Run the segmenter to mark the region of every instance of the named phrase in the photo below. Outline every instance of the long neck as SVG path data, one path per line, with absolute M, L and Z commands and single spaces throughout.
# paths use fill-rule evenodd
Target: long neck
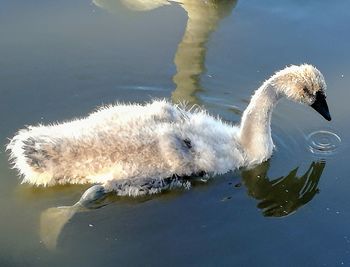
M 247 158 L 247 164 L 259 163 L 265 160 L 271 156 L 274 145 L 273 144 L 271 136 L 271 116 L 274 107 L 280 98 L 280 95 L 272 85 L 272 83 L 268 80 L 255 92 L 248 106 L 243 114 L 240 129 L 239 138 Z

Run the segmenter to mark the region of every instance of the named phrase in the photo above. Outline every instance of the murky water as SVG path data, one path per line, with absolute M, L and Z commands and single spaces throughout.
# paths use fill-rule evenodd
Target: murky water
M 0 266 L 188 266 L 350 266 L 350 211 L 348 154 L 350 129 L 348 121 L 350 91 L 349 14 L 350 2 L 346 1 L 247 1 L 142 0 L 46 1 L 14 1 L 4 0 L 0 10 L 0 135 L 1 139 L 0 164 Z M 289 64 L 298 64 L 304 62 L 315 64 L 324 74 L 328 85 L 327 99 L 333 121 L 327 122 L 312 109 L 282 100 L 274 113 L 272 124 L 273 136 L 277 150 L 269 161 L 251 169 L 226 174 L 204 183 L 197 182 L 190 191 L 178 190 L 152 197 L 134 199 L 114 198 L 106 200 L 106 206 L 90 211 L 57 207 L 74 205 L 88 186 L 60 186 L 49 188 L 36 188 L 21 184 L 15 172 L 9 168 L 8 156 L 4 149 L 7 139 L 24 125 L 60 121 L 84 115 L 102 104 L 124 101 L 141 102 L 164 97 L 200 105 L 229 121 L 238 122 L 253 90 L 275 71 Z

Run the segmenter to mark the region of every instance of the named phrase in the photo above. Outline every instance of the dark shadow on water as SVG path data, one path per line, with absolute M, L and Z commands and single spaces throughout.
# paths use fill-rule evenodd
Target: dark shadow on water
M 319 192 L 318 185 L 321 176 L 325 167 L 325 162 L 312 162 L 309 168 L 303 175 L 299 176 L 297 175 L 298 167 L 292 170 L 285 176 L 280 177 L 276 179 L 270 179 L 267 174 L 269 167 L 269 160 L 251 169 L 242 171 L 242 177 L 244 185 L 246 186 L 248 195 L 259 201 L 258 202 L 257 207 L 262 211 L 263 216 L 274 217 L 283 217 L 293 213 L 298 209 L 306 204 L 313 199 L 315 195 Z

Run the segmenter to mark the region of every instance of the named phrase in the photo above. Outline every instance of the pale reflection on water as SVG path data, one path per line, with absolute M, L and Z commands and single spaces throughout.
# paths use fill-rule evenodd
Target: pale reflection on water
M 173 78 L 176 88 L 172 95 L 173 102 L 186 101 L 190 104 L 196 104 L 200 103 L 197 93 L 204 89 L 200 82 L 201 75 L 205 72 L 205 59 L 207 51 L 206 45 L 212 33 L 216 30 L 219 25 L 219 23 L 225 16 L 229 15 L 235 6 L 237 1 L 233 0 L 217 1 L 197 1 L 186 0 L 182 1 L 182 7 L 186 10 L 188 17 L 186 28 L 181 41 L 178 46 L 177 51 L 175 55 L 174 62 L 178 71 Z
M 177 71 L 173 78 L 176 88 L 172 93 L 172 100 L 175 102 L 184 102 L 188 104 L 200 104 L 201 102 L 197 94 L 203 90 L 200 80 L 201 75 L 205 73 L 205 61 L 207 50 L 207 43 L 211 35 L 218 27 L 221 20 L 230 14 L 232 10 L 237 4 L 237 0 L 211 0 L 207 1 L 185 0 L 171 0 L 167 1 L 163 0 L 122 0 L 121 2 L 127 7 L 133 10 L 142 11 L 147 11 L 176 2 L 185 10 L 188 18 L 182 39 L 178 45 L 174 60 Z M 113 13 L 120 9 L 119 0 L 94 0 L 93 3 L 97 6 Z

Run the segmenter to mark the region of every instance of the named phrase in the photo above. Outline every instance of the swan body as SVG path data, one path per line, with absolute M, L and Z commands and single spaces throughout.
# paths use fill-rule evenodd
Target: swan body
M 28 127 L 28 129 L 22 130 L 13 138 L 9 146 L 12 152 L 16 168 L 19 169 L 24 178 L 23 182 L 27 182 L 38 185 L 48 185 L 72 183 L 102 183 L 108 180 L 162 178 L 170 177 L 174 174 L 181 176 L 188 176 L 202 171 L 213 174 L 226 172 L 244 164 L 244 157 L 237 139 L 238 128 L 227 124 L 209 115 L 203 111 L 191 112 L 161 100 L 144 105 L 120 105 L 105 107 L 93 113 L 86 118 L 56 125 Z
M 299 66 L 290 66 L 272 76 L 255 92 L 246 110 L 244 111 L 240 125 L 234 125 L 224 122 L 220 118 L 209 115 L 206 111 L 199 109 L 190 109 L 172 104 L 164 100 L 158 100 L 145 104 L 120 104 L 103 107 L 84 118 L 58 124 L 31 126 L 21 130 L 13 137 L 7 147 L 14 166 L 23 177 L 23 182 L 35 185 L 49 186 L 57 184 L 82 184 L 86 183 L 101 184 L 106 192 L 115 191 L 122 195 L 135 195 L 158 193 L 162 188 L 177 187 L 189 188 L 189 183 L 181 181 L 181 177 L 201 174 L 212 175 L 225 173 L 240 167 L 261 163 L 270 157 L 274 147 L 271 135 L 270 125 L 272 110 L 280 98 L 284 96 L 292 100 L 310 105 L 323 115 L 326 119 L 331 120 L 325 100 L 326 84 L 322 75 L 314 66 L 304 64 Z M 169 177 L 177 182 L 166 182 Z M 120 187 L 126 185 L 125 190 Z

